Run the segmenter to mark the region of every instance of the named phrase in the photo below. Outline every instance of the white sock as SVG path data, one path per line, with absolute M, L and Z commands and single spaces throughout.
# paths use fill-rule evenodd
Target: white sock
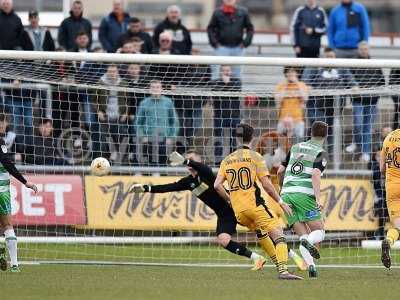
M 289 250 L 288 254 L 289 258 L 293 259 L 294 258 L 296 254 L 295 254 L 294 250 L 290 249 Z
M 252 252 L 250 259 L 255 260 L 261 257 L 260 255 L 254 252 Z
M 307 239 L 310 243 L 314 245 L 323 241 L 325 237 L 325 231 L 323 230 L 315 230 L 308 234 L 308 238 Z
M 17 239 L 15 235 L 15 233 L 13 229 L 8 229 L 4 231 L 4 233 L 6 244 L 9 254 L 12 266 L 18 266 L 17 253 Z
M 315 266 L 315 264 L 313 258 L 309 252 L 304 246 L 300 245 L 299 249 L 300 253 L 307 265 L 308 266 L 313 265 L 311 266 Z M 308 235 L 305 234 L 300 237 L 300 241 L 303 240 L 307 240 L 308 236 Z

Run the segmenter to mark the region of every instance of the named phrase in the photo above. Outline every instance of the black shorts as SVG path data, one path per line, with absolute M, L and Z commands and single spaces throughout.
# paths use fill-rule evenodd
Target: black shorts
M 234 234 L 236 233 L 236 229 L 237 221 L 235 216 L 232 211 L 232 213 L 227 213 L 217 217 L 217 223 L 216 232 L 217 236 L 222 233 L 226 233 L 230 235 Z

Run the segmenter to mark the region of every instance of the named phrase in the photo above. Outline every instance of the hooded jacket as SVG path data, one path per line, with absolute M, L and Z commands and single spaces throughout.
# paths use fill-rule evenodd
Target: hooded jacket
M 167 17 L 165 20 L 161 22 L 155 27 L 153 37 L 153 42 L 156 48 L 160 47 L 159 41 L 159 37 L 161 33 L 165 31 L 169 31 L 172 35 L 173 39 L 172 48 L 179 50 L 180 53 L 186 55 L 190 55 L 192 50 L 192 42 L 190 33 L 188 29 L 182 24 L 180 19 L 177 24 L 170 22 Z
M 63 20 L 58 30 L 58 40 L 59 44 L 67 50 L 71 49 L 75 47 L 75 40 L 76 36 L 80 31 L 84 31 L 88 34 L 89 40 L 89 48 L 91 47 L 92 41 L 92 25 L 90 21 L 82 16 L 82 14 L 78 17 L 73 16 L 72 12 L 70 12 L 70 17 Z

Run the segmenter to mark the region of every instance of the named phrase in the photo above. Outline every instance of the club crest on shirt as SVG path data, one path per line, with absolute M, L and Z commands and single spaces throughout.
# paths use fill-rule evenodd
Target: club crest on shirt
M 7 153 L 8 151 L 6 145 L 1 145 L 1 149 L 3 153 Z

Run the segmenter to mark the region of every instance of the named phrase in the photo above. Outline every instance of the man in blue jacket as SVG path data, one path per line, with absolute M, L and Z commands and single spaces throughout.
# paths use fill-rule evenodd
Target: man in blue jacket
M 362 41 L 368 42 L 370 34 L 370 27 L 368 14 L 366 8 L 361 4 L 352 0 L 342 0 L 341 3 L 334 7 L 330 14 L 329 19 L 328 36 L 330 48 L 335 49 L 336 55 L 339 58 L 356 58 L 358 55 L 358 44 Z
M 293 16 L 291 27 L 291 32 L 294 50 L 297 57 L 302 57 L 315 58 L 320 56 L 321 38 L 326 32 L 328 20 L 324 9 L 317 5 L 317 0 L 307 0 L 306 5 L 297 8 Z
M 102 46 L 106 51 L 110 53 L 115 51 L 117 45 L 118 39 L 121 35 L 127 31 L 128 26 L 130 18 L 129 14 L 124 11 L 123 4 L 123 0 L 113 0 L 113 11 L 107 16 L 102 19 L 99 29 L 99 39 Z

